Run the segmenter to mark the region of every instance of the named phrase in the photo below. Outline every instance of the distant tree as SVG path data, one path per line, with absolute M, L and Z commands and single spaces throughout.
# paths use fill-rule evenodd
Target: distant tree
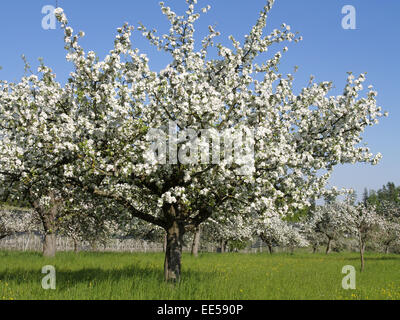
M 34 230 L 39 230 L 39 227 L 31 211 L 27 210 L 23 210 L 16 208 L 0 208 L 0 239 L 2 239 L 16 234 L 28 232 Z
M 266 243 L 271 255 L 273 252 L 273 247 L 289 247 L 293 253 L 294 247 L 302 247 L 310 245 L 305 238 L 296 224 L 282 220 L 278 215 L 271 215 L 271 216 L 262 220 L 257 223 L 256 230 L 256 234 Z
M 361 271 L 364 271 L 364 255 L 367 242 L 373 239 L 377 232 L 382 229 L 383 222 L 383 218 L 378 214 L 375 207 L 371 205 L 367 205 L 361 204 L 354 206 L 348 204 L 344 204 L 341 210 L 345 211 L 344 217 L 347 217 L 346 225 L 349 231 L 358 239 L 358 243 L 360 255 L 361 263 Z
M 222 253 L 228 249 L 228 244 L 239 243 L 243 243 L 248 241 L 252 239 L 253 235 L 253 231 L 251 221 L 240 215 L 226 214 L 216 214 L 211 217 L 208 221 L 204 223 L 202 227 L 202 231 L 204 238 L 210 241 L 218 243 Z
M 290 248 L 292 255 L 293 253 L 295 248 L 301 248 L 309 246 L 309 242 L 307 240 L 303 235 L 300 230 L 301 230 L 301 225 L 299 224 L 288 224 L 287 228 L 286 229 L 286 246 Z
M 380 205 L 380 209 L 379 213 L 383 219 L 382 228 L 377 238 L 378 242 L 382 244 L 384 248 L 385 253 L 389 252 L 390 247 L 396 244 L 400 244 L 400 205 L 394 202 L 387 201 L 383 201 Z
M 329 254 L 331 250 L 331 246 L 332 242 L 337 240 L 343 236 L 346 230 L 346 212 L 342 209 L 342 205 L 337 202 L 330 202 L 323 206 L 317 206 L 313 213 L 313 215 L 310 220 L 310 224 L 313 232 L 322 234 L 326 239 L 326 254 Z
M 288 227 L 287 222 L 282 220 L 279 216 L 274 215 L 270 217 L 265 218 L 261 221 L 257 222 L 256 227 L 256 233 L 268 247 L 270 254 L 273 254 L 273 247 L 286 246 L 288 239 Z
M 325 235 L 321 233 L 316 231 L 314 217 L 311 215 L 305 219 L 301 222 L 301 229 L 300 229 L 303 235 L 310 245 L 312 247 L 313 253 L 317 252 L 319 247 L 326 244 L 327 243 Z
M 399 219 L 393 220 L 383 220 L 382 225 L 382 230 L 378 237 L 378 241 L 383 245 L 384 251 L 386 254 L 389 253 L 390 247 L 395 244 L 400 244 L 400 221 Z

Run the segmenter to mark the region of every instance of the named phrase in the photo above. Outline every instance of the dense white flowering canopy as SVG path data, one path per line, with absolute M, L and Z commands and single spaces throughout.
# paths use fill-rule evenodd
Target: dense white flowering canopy
M 384 220 L 381 226 L 382 230 L 378 240 L 385 246 L 385 250 L 388 251 L 388 247 L 394 244 L 400 244 L 400 208 L 399 204 L 387 201 L 384 201 L 381 203 L 381 207 L 379 211 L 383 217 Z
M 39 68 L 40 76 L 32 75 L 24 76 L 20 82 L 16 84 L 5 81 L 0 81 L 0 172 L 2 180 L 1 190 L 13 200 L 20 200 L 25 195 L 29 194 L 30 198 L 37 200 L 40 205 L 45 206 L 49 204 L 50 200 L 49 194 L 63 188 L 60 182 L 60 171 L 69 160 L 70 153 L 68 149 L 73 148 L 71 140 L 74 128 L 71 120 L 59 106 L 65 99 L 64 91 L 59 83 L 55 82 L 55 76 L 50 69 L 42 64 Z
M 342 209 L 342 204 L 337 202 L 332 202 L 334 203 L 329 203 L 322 206 L 317 206 L 308 222 L 312 227 L 313 231 L 321 234 L 327 238 L 327 240 L 335 240 L 343 236 L 348 230 L 348 221 L 347 211 Z
M 309 243 L 301 232 L 301 230 L 298 225 L 282 220 L 280 216 L 276 215 L 270 215 L 269 217 L 265 217 L 262 219 L 257 220 L 254 224 L 254 233 L 258 235 L 268 246 L 270 249 L 275 246 L 288 247 L 305 247 L 309 245 Z
M 252 223 L 240 215 L 216 215 L 211 217 L 208 221 L 204 223 L 202 231 L 205 236 L 206 237 L 215 241 L 247 241 L 252 240 L 253 236 L 254 236 L 253 232 Z
M 182 17 L 160 2 L 161 10 L 171 24 L 170 32 L 161 36 L 141 25 L 139 29 L 152 45 L 171 55 L 171 62 L 160 72 L 150 70 L 148 57 L 132 47 L 131 38 L 133 27 L 125 25 L 117 30 L 114 47 L 102 61 L 93 51 L 86 52 L 79 44 L 79 38 L 84 36 L 84 32 L 74 33 L 62 9 L 57 8 L 55 13 L 64 30 L 67 58 L 75 66 L 64 88 L 54 81 L 54 76 L 49 68 L 41 66 L 42 78 L 27 76 L 18 84 L 0 82 L 0 130 L 7 132 L 0 141 L 1 171 L 13 174 L 19 182 L 39 175 L 45 189 L 52 188 L 58 192 L 69 183 L 95 196 L 107 198 L 129 210 L 132 216 L 166 228 L 173 220 L 191 229 L 230 203 L 245 215 L 255 212 L 259 215 L 274 213 L 284 216 L 293 209 L 309 205 L 309 200 L 326 193 L 325 185 L 336 164 L 363 162 L 376 164 L 380 158 L 371 154 L 368 148 L 359 146 L 366 127 L 376 124 L 382 115 L 375 99 L 377 93 L 370 88 L 363 94 L 365 74 L 355 77 L 350 73 L 342 95 L 328 96 L 333 84 L 329 82 L 315 83 L 311 81 L 298 95 L 293 92 L 293 75 L 281 75 L 278 68 L 285 51 L 272 53 L 269 48 L 276 43 L 300 41 L 286 24 L 265 36 L 266 21 L 274 1 L 269 0 L 262 10 L 258 20 L 242 43 L 230 36 L 232 47 L 213 43 L 219 33 L 211 27 L 199 50 L 195 50 L 194 23 L 200 16 L 195 7 L 197 0 L 187 0 L 188 8 Z M 220 164 L 162 164 L 147 154 L 152 142 L 145 137 L 151 128 L 167 130 L 171 121 L 175 123 L 178 131 L 190 128 L 198 132 L 203 129 L 221 130 L 243 128 L 250 128 L 255 136 L 253 166 L 245 167 L 249 159 L 243 159 L 243 168 L 247 169 L 246 175 L 238 175 L 235 166 L 223 159 Z M 191 149 L 193 140 L 179 141 L 179 147 Z M 210 58 L 209 48 L 217 48 L 218 58 Z M 264 64 L 255 63 L 258 56 L 266 57 Z
M 355 206 L 344 204 L 343 209 L 347 214 L 347 226 L 349 231 L 355 236 L 356 236 L 364 246 L 367 241 L 371 240 L 378 230 L 381 230 L 384 226 L 384 218 L 378 214 L 375 207 L 371 205 L 360 204 Z
M 9 83 L 5 81 L 0 81 L 0 193 L 5 199 L 29 203 L 36 220 L 41 222 L 45 234 L 51 234 L 57 232 L 58 228 L 57 221 L 66 213 L 62 210 L 63 204 L 70 196 L 72 190 L 70 185 L 65 183 L 64 174 L 64 165 L 73 161 L 72 151 L 75 147 L 72 143 L 74 126 L 68 114 L 68 100 L 65 89 L 55 81 L 55 74 L 41 62 L 37 75 L 31 74 L 25 75 L 19 83 Z M 30 67 L 26 63 L 26 68 Z

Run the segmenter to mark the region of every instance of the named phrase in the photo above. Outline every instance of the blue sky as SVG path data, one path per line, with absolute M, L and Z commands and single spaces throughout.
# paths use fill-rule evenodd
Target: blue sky
M 282 62 L 281 72 L 292 72 L 294 66 L 300 66 L 295 79 L 296 89 L 305 86 L 311 74 L 315 75 L 317 81 L 333 81 L 337 87 L 332 94 L 340 94 L 345 84 L 347 70 L 356 73 L 367 72 L 367 84 L 373 84 L 378 92 L 378 102 L 390 115 L 377 126 L 367 129 L 364 138 L 374 153 L 381 152 L 384 158 L 378 166 L 372 166 L 364 164 L 338 167 L 331 180 L 331 184 L 340 187 L 355 188 L 360 194 L 364 188 L 377 189 L 390 180 L 400 185 L 400 176 L 398 168 L 400 153 L 400 137 L 399 133 L 400 121 L 400 104 L 397 95 L 400 91 L 400 63 L 399 59 L 400 47 L 399 37 L 400 31 L 400 0 L 345 0 L 277 0 L 268 21 L 268 31 L 277 28 L 284 22 L 291 25 L 293 31 L 299 31 L 304 40 L 298 44 L 289 44 L 289 50 Z M 37 58 L 43 57 L 46 64 L 54 69 L 60 82 L 64 82 L 71 70 L 71 65 L 65 61 L 65 52 L 63 48 L 63 35 L 59 27 L 55 30 L 45 30 L 40 26 L 44 16 L 41 12 L 43 5 L 55 5 L 55 0 L 0 1 L 0 64 L 3 68 L 0 72 L 0 79 L 15 81 L 19 79 L 23 73 L 23 63 L 20 55 L 25 54 L 33 66 L 37 66 Z M 63 7 L 74 30 L 83 30 L 87 34 L 81 43 L 86 50 L 93 50 L 103 57 L 112 47 L 116 28 L 127 22 L 137 27 L 139 21 L 152 28 L 162 31 L 168 31 L 168 22 L 161 14 L 157 0 L 117 0 L 111 1 L 79 0 L 58 0 L 59 5 Z M 199 0 L 199 8 L 210 4 L 212 9 L 207 15 L 203 15 L 197 25 L 198 40 L 205 34 L 208 25 L 215 25 L 222 34 L 220 41 L 226 44 L 228 35 L 233 34 L 239 41 L 249 32 L 265 2 L 264 0 Z M 168 63 L 167 58 L 149 46 L 139 33 L 135 33 L 133 40 L 134 45 L 150 56 L 152 69 L 159 70 Z M 344 30 L 340 24 L 344 16 L 341 12 L 344 5 L 352 5 L 356 8 L 357 30 Z M 186 4 L 184 0 L 164 0 L 166 4 L 183 13 Z

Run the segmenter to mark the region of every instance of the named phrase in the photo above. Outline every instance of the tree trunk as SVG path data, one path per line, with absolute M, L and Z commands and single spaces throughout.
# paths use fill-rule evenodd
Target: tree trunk
M 91 241 L 90 243 L 91 251 L 95 252 L 98 251 L 98 246 L 97 241 L 93 240 L 95 241 Z
M 55 257 L 56 251 L 56 235 L 53 233 L 46 233 L 45 236 L 43 246 L 43 256 L 46 257 Z
M 388 254 L 389 252 L 389 246 L 388 244 L 385 248 L 385 254 Z
M 176 283 L 180 281 L 181 269 L 181 261 L 183 244 L 184 226 L 178 223 L 177 221 L 173 221 L 171 225 L 167 229 L 167 241 L 165 258 L 164 267 L 164 271 L 165 281 L 170 282 Z
M 39 203 L 39 201 L 34 201 L 33 204 L 34 209 L 39 213 L 40 218 L 44 231 L 45 235 L 43 245 L 43 257 L 54 257 L 56 252 L 56 240 L 57 224 L 56 220 L 58 211 L 61 205 L 61 200 L 56 198 L 55 194 L 52 191 L 49 195 L 50 199 L 50 208 L 43 208 Z
M 220 253 L 225 253 L 225 241 L 223 240 L 220 241 L 220 246 L 221 250 Z
M 329 254 L 331 250 L 331 239 L 328 239 L 328 242 L 326 250 L 326 254 Z
M 198 226 L 195 231 L 194 237 L 193 240 L 191 253 L 194 257 L 198 257 L 198 253 L 200 245 L 201 232 L 201 228 L 202 227 Z
M 270 254 L 273 254 L 273 249 L 272 245 L 268 244 L 267 244 L 269 251 Z
M 313 253 L 314 255 L 317 251 L 317 247 L 315 245 L 313 248 Z
M 74 253 L 78 253 L 79 252 L 79 248 L 77 239 L 73 239 L 74 245 Z
M 360 250 L 361 266 L 361 272 L 365 271 L 364 270 L 364 264 L 365 266 L 364 259 L 364 255 L 365 245 L 363 241 L 360 241 Z
M 164 254 L 166 252 L 167 242 L 167 234 L 166 232 L 164 236 L 163 250 Z

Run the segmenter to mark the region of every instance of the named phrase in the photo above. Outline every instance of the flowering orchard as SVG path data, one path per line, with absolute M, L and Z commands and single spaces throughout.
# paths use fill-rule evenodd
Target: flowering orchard
M 266 22 L 275 1 L 268 0 L 250 31 L 241 42 L 230 35 L 231 46 L 227 47 L 217 42 L 220 33 L 210 26 L 208 35 L 202 40 L 200 50 L 195 50 L 195 22 L 211 8 L 196 9 L 197 0 L 187 0 L 187 11 L 181 16 L 161 2 L 161 10 L 171 24 L 170 30 L 162 36 L 141 24 L 138 29 L 152 45 L 170 55 L 170 63 L 161 71 L 150 70 L 148 57 L 132 46 L 130 38 L 134 28 L 126 24 L 118 29 L 113 48 L 103 61 L 92 51 L 86 52 L 78 43 L 84 32 L 74 33 L 61 7 L 54 11 L 64 31 L 66 57 L 74 67 L 65 86 L 58 83 L 52 70 L 42 63 L 36 75 L 25 76 L 19 83 L 0 82 L 0 167 L 2 192 L 5 196 L 28 200 L 45 228 L 47 253 L 54 254 L 54 236 L 61 221 L 70 214 L 69 206 L 84 206 L 83 215 L 95 207 L 98 215 L 109 216 L 111 207 L 130 219 L 137 218 L 164 229 L 166 236 L 165 280 L 179 281 L 183 238 L 186 232 L 194 230 L 214 214 L 233 214 L 253 221 L 274 215 L 282 218 L 310 204 L 310 200 L 330 193 L 326 185 L 334 167 L 339 164 L 363 162 L 377 164 L 381 156 L 372 154 L 368 148 L 359 146 L 366 127 L 375 125 L 383 114 L 375 99 L 377 94 L 371 86 L 364 92 L 365 74 L 356 77 L 349 73 L 342 95 L 328 95 L 333 86 L 331 82 L 310 83 L 297 94 L 293 92 L 294 75 L 279 73 L 279 66 L 288 47 L 275 53 L 270 51 L 272 44 L 298 42 L 302 39 L 296 36 L 286 24 L 265 35 Z M 242 159 L 233 161 L 221 151 L 219 164 L 210 161 L 181 162 L 177 152 L 199 148 L 199 141 L 215 140 L 213 136 L 180 137 L 169 151 L 168 157 L 175 161 L 164 162 L 149 151 L 154 147 L 149 135 L 154 128 L 167 131 L 171 122 L 176 123 L 175 132 L 223 132 L 227 130 L 242 130 L 252 135 L 254 142 L 252 159 L 246 151 Z M 217 49 L 217 57 L 211 56 L 210 49 Z
M 32 229 L 35 225 L 34 219 L 29 211 L 22 211 L 0 210 L 0 239 L 8 237 L 18 233 L 22 233 Z
M 289 247 L 292 249 L 295 247 L 305 247 L 309 246 L 309 243 L 300 231 L 295 225 L 291 225 L 283 220 L 278 216 L 273 216 L 271 217 L 265 218 L 261 221 L 256 221 L 255 226 L 255 233 L 266 243 L 270 253 L 273 254 L 273 247 Z

